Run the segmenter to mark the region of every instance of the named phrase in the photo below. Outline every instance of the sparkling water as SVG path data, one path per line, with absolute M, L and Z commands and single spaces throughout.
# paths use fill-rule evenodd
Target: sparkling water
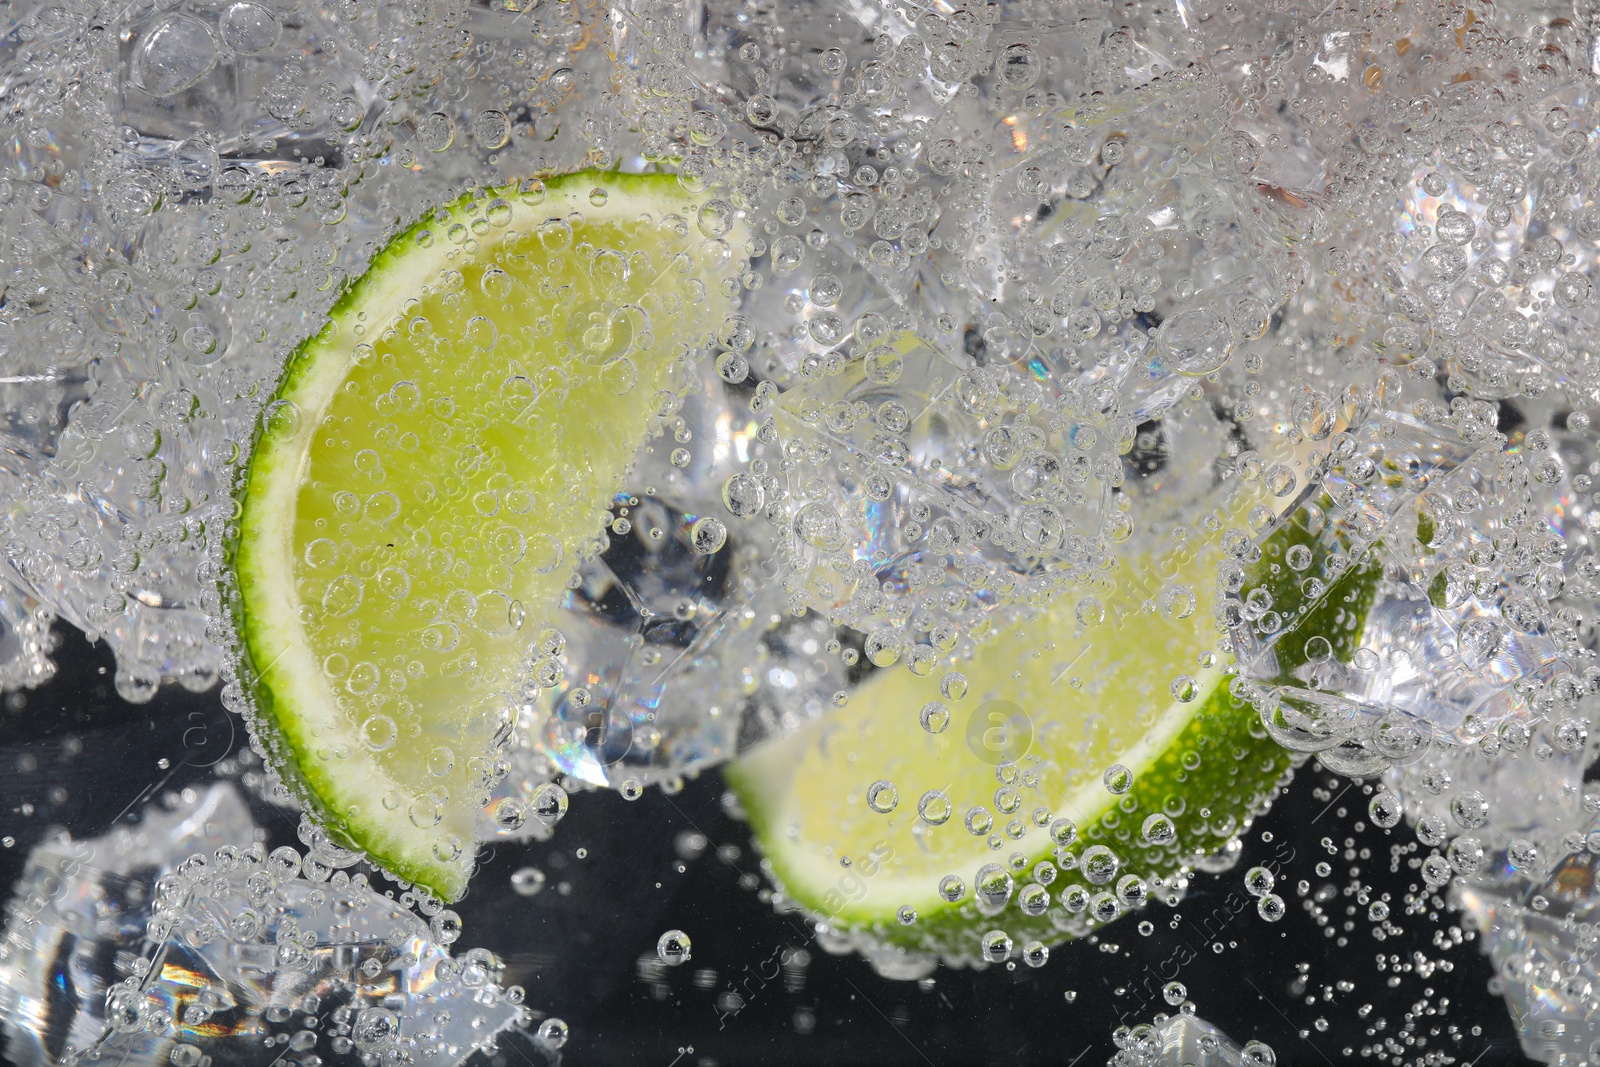
M 725 316 L 682 341 L 679 379 L 569 583 L 506 709 L 477 836 L 500 847 L 550 839 L 573 794 L 601 786 L 638 800 L 830 716 L 877 670 L 933 675 L 965 693 L 960 667 L 994 634 L 1070 603 L 1087 626 L 1104 574 L 1192 538 L 1217 539 L 1229 558 L 1150 597 L 1149 614 L 1219 591 L 1216 652 L 1234 657 L 1226 684 L 1276 742 L 1327 770 L 1373 782 L 1371 825 L 1416 837 L 1418 894 L 1443 893 L 1478 926 L 1530 1056 L 1594 1059 L 1593 811 L 1581 783 L 1594 751 L 1596 554 L 1600 184 L 1594 11 L 1573 2 L 1298 8 L 1278 3 L 759 3 L 576 0 L 82 3 L 9 9 L 0 43 L 0 501 L 0 688 L 18 691 L 50 680 L 57 619 L 109 644 L 120 698 L 145 703 L 171 682 L 251 715 L 222 595 L 240 478 L 286 362 L 395 234 L 424 217 L 464 245 L 471 226 L 436 213 L 469 190 L 505 190 L 583 168 L 666 172 L 705 201 L 693 239 L 716 243 L 739 226 Z M 15 892 L 0 961 L 0 1015 L 14 1062 L 274 1063 L 291 1054 L 447 1065 L 534 1021 L 484 950 L 451 956 L 459 918 L 423 892 L 396 890 L 307 821 L 303 851 L 265 853 L 237 788 L 218 783 L 99 837 L 40 844 Z M 1175 1015 L 1119 1034 L 1115 1063 L 1272 1063 L 1269 1047 L 1233 1045 L 1176 992 Z M 865 945 L 881 974 L 929 981 L 936 962 Z M 1251 872 L 1244 881 L 1261 921 L 1280 921 L 1289 890 Z M 290 795 L 267 769 L 256 801 L 293 813 Z M 659 940 L 660 968 L 689 961 L 689 934 Z M 1000 917 L 983 963 L 1016 962 Z M 1235 841 L 1195 866 L 1222 875 L 1244 847 Z M 808 928 L 826 949 L 854 945 L 813 914 Z M 535 1032 L 553 1057 L 567 1030 L 549 1018 Z M 1067 929 L 1084 908 L 1044 895 Z M 1187 871 L 1158 891 L 1179 900 Z

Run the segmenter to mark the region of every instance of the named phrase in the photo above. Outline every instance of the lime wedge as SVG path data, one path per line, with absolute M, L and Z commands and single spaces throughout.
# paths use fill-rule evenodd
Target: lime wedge
M 753 751 L 728 771 L 774 877 L 787 897 L 838 931 L 862 935 L 868 943 L 972 959 L 995 946 L 994 931 L 1015 939 L 1047 942 L 1080 936 L 1133 909 L 1199 858 L 1222 848 L 1269 801 L 1291 763 L 1290 754 L 1269 737 L 1255 708 L 1232 696 L 1216 620 L 1220 538 L 1195 539 L 1164 554 L 1118 563 L 1099 592 L 1062 595 L 1036 616 L 993 634 L 957 669 L 966 679 L 966 693 L 952 700 L 937 673 L 923 678 L 899 667 L 869 675 L 840 712 Z M 1351 568 L 1320 604 L 1296 620 L 1299 641 L 1331 623 L 1345 604 L 1364 613 L 1377 568 Z M 1283 526 L 1263 547 L 1263 570 L 1272 572 L 1295 531 Z
M 363 851 L 392 873 L 452 901 L 465 891 L 475 832 L 537 636 L 561 603 L 577 558 L 603 531 L 607 508 L 635 454 L 658 426 L 692 347 L 710 336 L 730 308 L 726 278 L 738 221 L 723 201 L 696 201 L 671 177 L 590 172 L 469 194 L 398 235 L 332 309 L 326 326 L 294 354 L 264 418 L 239 494 L 241 512 L 231 546 L 232 610 L 256 732 L 276 769 L 336 841 Z

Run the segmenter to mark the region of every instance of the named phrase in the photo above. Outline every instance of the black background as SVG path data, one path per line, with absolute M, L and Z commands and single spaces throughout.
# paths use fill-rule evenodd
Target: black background
M 1249 835 L 1239 866 L 1220 876 L 1197 874 L 1188 897 L 1176 910 L 1159 904 L 1116 924 L 1097 940 L 1056 946 L 1046 967 L 941 968 L 924 984 L 880 979 L 861 958 L 824 953 L 800 916 L 773 913 L 745 827 L 724 808 L 720 776 L 708 772 L 671 797 L 653 789 L 631 804 L 612 792 L 579 792 L 550 841 L 488 849 L 461 911 L 466 931 L 456 950 L 482 944 L 506 962 L 505 982 L 524 985 L 530 1007 L 568 1022 L 572 1035 L 558 1058 L 568 1065 L 829 1064 L 1102 1064 L 1114 1052 L 1113 1029 L 1171 1011 L 1159 992 L 1176 967 L 1199 1014 L 1241 1043 L 1254 1037 L 1273 1046 L 1280 1064 L 1411 1063 L 1432 1051 L 1480 1065 L 1524 1063 L 1503 1001 L 1488 990 L 1491 971 L 1475 940 L 1440 949 L 1434 939 L 1459 916 L 1405 916 L 1402 899 L 1416 872 L 1390 872 L 1390 845 L 1412 841 L 1410 830 L 1354 829 L 1368 803 L 1362 787 L 1310 765 Z M 58 678 L 37 690 L 5 696 L 0 716 L 0 826 L 15 842 L 0 851 L 0 883 L 12 884 L 31 846 L 57 825 L 93 837 L 166 791 L 204 782 L 216 761 L 245 742 L 242 723 L 222 709 L 215 692 L 195 695 L 167 686 L 150 705 L 126 705 L 114 695 L 111 653 L 62 627 Z M 1295 883 L 1348 885 L 1347 837 L 1372 857 L 1357 861 L 1363 883 L 1387 893 L 1402 936 L 1375 941 L 1364 907 L 1342 894 L 1324 906 L 1338 923 L 1354 920 L 1347 947 L 1337 947 L 1307 913 Z M 1289 915 L 1273 925 L 1238 905 L 1244 870 L 1277 857 Z M 646 968 L 662 931 L 683 929 L 693 939 L 692 961 L 678 968 Z M 527 1035 L 515 1034 L 492 1059 L 500 1065 L 545 1064 L 552 1058 Z M 256 805 L 274 844 L 295 843 L 296 814 Z M 1378 953 L 1449 962 L 1426 976 L 1377 969 Z M 531 864 L 547 875 L 543 891 L 526 898 L 513 891 L 510 874 Z M 1383 1037 L 1404 1041 L 1408 1015 L 1419 1003 L 1436 1013 L 1416 1016 L 1401 1059 L 1371 1053 Z M 710 847 L 685 860 L 679 837 L 702 833 Z M 795 968 L 794 948 L 810 953 L 808 966 Z M 1323 859 L 1335 867 L 1328 879 L 1313 873 Z M 724 996 L 737 987 L 745 1003 L 735 1008 Z M 1155 934 L 1141 937 L 1136 923 L 1154 922 Z

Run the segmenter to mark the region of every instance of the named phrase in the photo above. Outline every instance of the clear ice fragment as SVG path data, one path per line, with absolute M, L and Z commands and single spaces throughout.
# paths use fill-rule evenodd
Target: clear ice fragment
M 1462 504 L 1492 501 L 1509 510 L 1516 496 L 1518 466 L 1497 449 L 1399 414 L 1382 413 L 1357 430 L 1333 437 L 1326 472 L 1279 520 L 1288 530 L 1262 542 L 1273 553 L 1256 583 L 1240 586 L 1225 610 L 1235 653 L 1273 736 L 1292 749 L 1320 752 L 1332 768 L 1353 774 L 1372 773 L 1439 740 L 1470 743 L 1512 718 L 1533 714 L 1518 686 L 1544 687 L 1568 671 L 1567 655 L 1498 560 L 1473 569 L 1462 562 L 1487 540 L 1465 515 Z M 1539 535 L 1536 522 L 1519 538 L 1531 544 Z M 1365 617 L 1358 632 L 1343 621 Z
M 219 784 L 180 796 L 170 811 L 153 806 L 140 822 L 85 841 L 62 839 L 35 848 L 11 906 L 0 954 L 0 1025 L 5 1026 L 7 1060 L 22 1067 L 64 1064 L 150 1066 L 214 1061 L 242 1065 L 279 1063 L 286 1051 L 389 1054 L 430 1067 L 453 1067 L 527 1015 L 497 982 L 499 963 L 481 948 L 454 959 L 422 918 L 365 882 L 285 848 L 268 855 L 258 843 L 248 809 L 233 785 Z
M 1195 1015 L 1180 1013 L 1156 1025 L 1143 1024 L 1132 1028 L 1125 1045 L 1108 1061 L 1108 1067 L 1265 1067 L 1277 1061 L 1270 1047 L 1259 1041 L 1250 1041 L 1242 1048 L 1233 1042 L 1223 1031 Z
M 1600 802 L 1582 794 L 1584 768 L 1594 755 L 1593 747 L 1567 751 L 1555 743 L 1549 727 L 1543 724 L 1528 734 L 1505 730 L 1489 756 L 1482 747 L 1434 750 L 1426 758 L 1390 772 L 1387 780 L 1406 797 L 1412 817 L 1445 817 L 1449 799 L 1471 792 L 1487 798 L 1493 821 L 1471 832 L 1487 848 L 1487 859 L 1480 870 L 1453 878 L 1448 899 L 1479 933 L 1482 949 L 1491 962 L 1525 1055 L 1547 1063 L 1590 1062 L 1600 1034 L 1600 970 L 1595 961 L 1595 929 L 1600 920 Z M 1440 796 L 1426 786 L 1448 780 L 1451 789 Z

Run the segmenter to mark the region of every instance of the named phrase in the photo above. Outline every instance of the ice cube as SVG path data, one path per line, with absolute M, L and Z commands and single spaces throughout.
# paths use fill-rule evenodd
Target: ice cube
M 1451 897 L 1479 932 L 1505 998 L 1525 1054 L 1546 1063 L 1589 1062 L 1600 1033 L 1600 968 L 1595 968 L 1593 934 L 1586 934 L 1600 918 L 1600 896 L 1595 891 L 1600 862 L 1587 850 L 1565 854 L 1543 880 L 1521 878 L 1499 855 L 1489 874 L 1458 887 Z
M 1390 783 L 1402 791 L 1413 816 L 1429 814 L 1443 820 L 1449 798 L 1471 791 L 1488 799 L 1493 821 L 1472 832 L 1488 849 L 1488 860 L 1481 869 L 1453 879 L 1448 899 L 1479 932 L 1482 950 L 1490 958 L 1526 1055 L 1545 1062 L 1586 1062 L 1600 1037 L 1600 967 L 1595 966 L 1595 928 L 1600 919 L 1600 796 L 1582 797 L 1583 772 L 1593 750 L 1562 751 L 1543 726 L 1527 742 L 1497 745 L 1491 758 L 1478 749 L 1438 752 L 1389 776 Z M 1440 771 L 1449 772 L 1450 790 L 1442 795 L 1427 786 L 1441 783 Z
M 1572 674 L 1564 648 L 1511 575 L 1487 563 L 1474 569 L 1465 562 L 1486 539 L 1464 516 L 1492 501 L 1509 509 L 1525 477 L 1515 456 L 1508 461 L 1498 449 L 1388 413 L 1376 417 L 1357 433 L 1335 437 L 1330 469 L 1279 521 L 1288 528 L 1264 540 L 1270 551 L 1257 580 L 1243 584 L 1244 561 L 1234 570 L 1241 587 L 1227 609 L 1235 655 L 1273 735 L 1293 749 L 1320 752 L 1334 769 L 1356 774 L 1380 771 L 1386 762 L 1413 754 L 1435 739 L 1472 743 L 1510 718 L 1530 716 L 1527 693 L 1546 690 Z M 1519 536 L 1530 542 L 1540 536 L 1536 519 Z
M 1469 847 L 1445 847 L 1448 866 L 1436 854 L 1422 872 L 1432 889 L 1447 891 L 1451 905 L 1463 911 L 1495 969 L 1526 1054 L 1547 1062 L 1585 1061 L 1600 1031 L 1599 971 L 1594 967 L 1592 925 L 1600 916 L 1600 897 L 1595 888 L 1595 856 L 1600 853 L 1600 797 L 1583 796 L 1584 771 L 1595 751 L 1588 738 L 1561 737 L 1559 713 L 1548 721 L 1512 719 L 1474 746 L 1439 745 L 1385 772 L 1386 787 L 1401 797 L 1411 820 L 1458 833 Z M 1592 715 L 1593 698 L 1582 698 L 1578 710 Z
M 286 848 L 265 854 L 246 805 L 231 783 L 177 797 L 170 811 L 154 805 L 139 823 L 81 842 L 63 837 L 34 849 L 12 905 L 0 955 L 0 1023 L 6 1028 L 8 1061 L 26 1067 L 56 1064 L 198 1065 L 206 1055 L 219 1062 L 266 1065 L 294 1052 L 399 1054 L 431 1067 L 452 1067 L 526 1017 L 518 992 L 497 984 L 498 963 L 483 949 L 453 959 L 445 946 L 459 936 L 459 919 L 442 910 L 428 923 L 402 903 L 341 872 Z
M 1133 1028 L 1124 1045 L 1109 1061 L 1109 1067 L 1261 1067 L 1277 1062 L 1271 1048 L 1258 1041 L 1251 1041 L 1242 1048 L 1233 1042 L 1223 1031 L 1195 1015 L 1180 1013 L 1155 1025 L 1142 1025 Z
M 765 627 L 747 625 L 757 611 L 766 619 L 783 600 L 783 589 L 772 580 L 775 528 L 762 519 L 741 522 L 730 515 L 721 498 L 725 481 L 765 447 L 757 439 L 757 421 L 739 394 L 705 367 L 692 388 L 663 419 L 668 434 L 636 462 L 617 501 L 618 519 L 608 530 L 605 551 L 583 562 L 553 623 L 561 635 L 556 644 L 537 648 L 513 744 L 508 754 L 512 774 L 497 787 L 488 810 L 513 812 L 498 805 L 507 798 L 526 806 L 536 788 L 557 772 L 599 785 L 639 787 L 671 779 L 734 756 L 746 702 L 737 666 L 753 661 Z M 489 836 L 521 836 L 539 829 L 512 816 L 483 830 Z M 704 519 L 716 524 L 721 538 L 706 539 Z M 695 443 L 692 463 L 674 438 Z
M 51 629 L 55 615 L 30 593 L 9 578 L 0 578 L 0 689 L 9 690 L 40 685 L 55 675 L 55 666 L 48 656 L 57 643 Z

